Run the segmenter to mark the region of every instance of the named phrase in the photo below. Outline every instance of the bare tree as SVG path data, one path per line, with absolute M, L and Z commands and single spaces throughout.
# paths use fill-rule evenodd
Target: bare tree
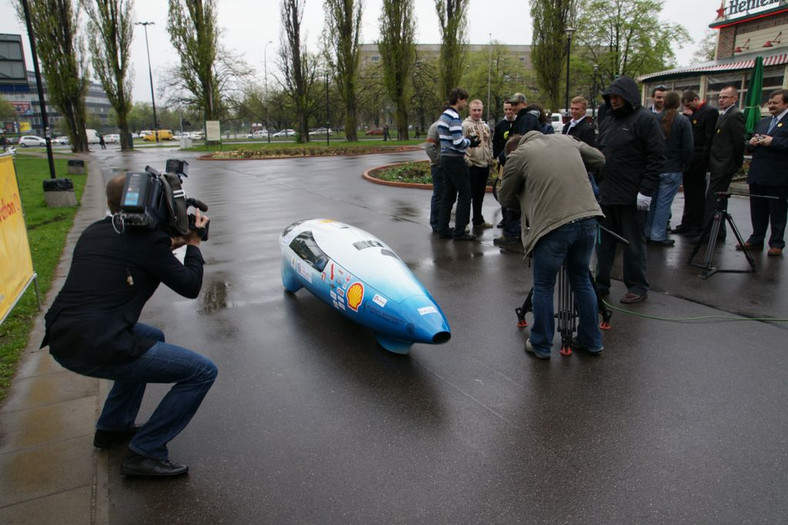
M 309 66 L 312 61 L 306 51 L 302 46 L 301 37 L 301 25 L 303 17 L 303 0 L 281 0 L 281 14 L 282 28 L 279 65 L 282 75 L 281 83 L 284 90 L 295 105 L 298 137 L 299 142 L 309 142 L 308 125 L 308 107 L 309 93 L 315 80 L 316 68 Z
M 130 54 L 130 46 L 133 36 L 133 18 L 132 11 L 134 4 L 133 0 L 80 0 L 88 16 L 89 20 L 87 27 L 92 55 L 91 64 L 106 93 L 107 97 L 115 111 L 118 126 L 120 130 L 120 139 L 121 149 L 125 151 L 133 149 L 133 141 L 130 135 L 128 116 L 132 108 L 131 83 L 129 78 Z
M 463 71 L 467 46 L 466 41 L 467 20 L 466 11 L 469 0 L 435 0 L 435 5 L 439 20 L 442 39 L 440 54 L 441 61 L 440 74 L 440 96 L 442 100 L 447 98 L 451 89 L 459 86 Z
M 47 92 L 49 101 L 63 116 L 74 153 L 88 151 L 88 146 L 85 128 L 85 98 L 87 91 L 87 72 L 84 65 L 84 50 L 77 32 L 79 25 L 79 12 L 73 8 L 70 0 L 28 0 L 31 21 L 36 37 L 37 52 L 47 83 Z M 23 7 L 20 1 L 17 5 L 17 14 L 24 23 Z
M 399 139 L 408 140 L 408 105 L 410 89 L 410 76 L 415 60 L 415 23 L 413 13 L 413 0 L 383 0 L 383 11 L 380 18 L 380 28 L 381 40 L 377 42 L 378 49 L 381 55 L 384 85 L 395 107 L 395 115 Z
M 542 93 L 542 98 L 550 108 L 561 108 L 561 85 L 562 74 L 565 70 L 562 66 L 567 58 L 567 29 L 572 27 L 573 22 L 577 14 L 577 0 L 531 0 L 531 15 L 533 22 L 533 40 L 531 54 L 531 60 L 537 75 L 537 82 Z
M 359 43 L 363 5 L 363 0 L 324 0 L 324 6 L 326 17 L 326 23 L 324 31 L 325 49 L 326 58 L 330 64 L 334 79 L 345 109 L 345 136 L 348 141 L 358 141 L 357 95 L 356 90 L 359 68 Z
M 220 87 L 217 78 L 216 68 L 218 52 L 218 40 L 219 34 L 216 22 L 215 0 L 169 0 L 168 31 L 180 58 L 180 64 L 177 70 L 177 80 L 182 88 L 191 95 L 182 101 L 188 104 L 195 105 L 203 111 L 205 120 L 217 120 L 220 116 L 221 110 Z

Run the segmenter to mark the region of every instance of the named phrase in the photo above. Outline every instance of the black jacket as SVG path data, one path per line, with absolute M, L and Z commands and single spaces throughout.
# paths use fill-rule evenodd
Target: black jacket
M 513 121 L 509 121 L 504 118 L 499 121 L 495 126 L 492 142 L 493 152 L 493 157 L 497 159 L 504 150 L 506 142 L 509 136 Z
M 581 121 L 570 129 L 570 122 L 567 122 L 564 126 L 562 133 L 575 137 L 593 147 L 596 147 L 596 133 L 591 123 L 590 123 L 587 118 Z
M 767 133 L 772 117 L 768 116 L 762 119 L 757 126 L 755 132 L 760 135 L 772 135 L 772 143 L 768 146 L 748 146 L 748 150 L 752 151 L 752 160 L 748 174 L 748 183 L 770 186 L 788 187 L 788 116 L 784 116 L 778 123 L 771 133 Z
M 518 112 L 511 128 L 510 135 L 516 134 L 523 135 L 530 131 L 542 131 L 542 130 L 538 117 L 539 111 L 531 106 L 528 106 Z
M 710 150 L 715 131 L 716 123 L 719 114 L 717 109 L 710 106 L 705 102 L 689 116 L 692 127 L 694 146 L 694 155 L 688 171 L 700 173 L 705 173 L 707 169 Z
M 665 162 L 665 140 L 657 117 L 641 105 L 637 85 L 633 79 L 623 76 L 615 80 L 604 95 L 606 104 L 610 104 L 610 94 L 617 94 L 626 101 L 625 107 L 615 110 L 610 107 L 608 115 L 601 122 L 597 143 L 599 148 L 605 155 L 606 163 L 600 172 L 600 203 L 604 205 L 635 205 L 638 192 L 649 197 L 653 194 L 659 183 Z
M 725 114 L 721 112 L 716 122 L 715 133 L 711 145 L 708 166 L 710 173 L 727 175 L 736 173 L 742 165 L 745 148 L 745 119 L 743 113 L 737 107 L 733 106 Z
M 171 252 L 171 238 L 163 231 L 139 230 L 117 234 L 113 228 L 110 217 L 89 225 L 81 235 L 74 250 L 72 263 L 65 283 L 45 317 L 46 333 L 42 346 L 49 345 L 52 356 L 87 364 L 119 363 L 133 360 L 147 351 L 156 341 L 138 338 L 132 331 L 145 304 L 162 282 L 178 294 L 191 298 L 197 297 L 201 288 L 204 262 L 198 247 L 188 245 L 183 265 Z

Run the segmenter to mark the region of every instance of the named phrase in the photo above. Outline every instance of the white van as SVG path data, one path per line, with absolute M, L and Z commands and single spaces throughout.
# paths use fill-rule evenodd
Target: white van
M 551 113 L 551 124 L 554 130 L 554 132 L 558 134 L 562 133 L 563 127 L 564 127 L 562 115 L 559 113 Z
M 86 129 L 87 140 L 88 144 L 97 144 L 100 142 L 98 134 L 96 130 L 94 129 Z

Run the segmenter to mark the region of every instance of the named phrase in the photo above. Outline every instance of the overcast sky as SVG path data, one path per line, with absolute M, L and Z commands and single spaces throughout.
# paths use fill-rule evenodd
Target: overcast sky
M 218 16 L 224 46 L 245 58 L 249 65 L 258 70 L 262 79 L 265 63 L 270 74 L 274 71 L 280 36 L 279 0 L 217 0 Z M 532 39 L 528 0 L 470 0 L 469 13 L 469 41 L 473 44 L 485 44 L 491 39 L 506 44 L 530 44 Z M 663 0 L 662 20 L 666 23 L 684 25 L 695 42 L 682 50 L 676 50 L 679 65 L 688 65 L 710 23 L 714 21 L 721 0 Z M 167 2 L 163 0 L 135 0 L 136 21 L 155 22 L 148 29 L 154 85 L 158 86 L 167 66 L 177 63 L 176 55 L 166 36 Z M 143 27 L 137 26 L 132 50 L 134 73 L 133 97 L 137 101 L 150 101 L 150 88 Z M 417 19 L 417 39 L 419 43 L 440 43 L 440 35 L 433 0 L 414 0 Z M 316 51 L 324 17 L 322 0 L 306 0 L 303 26 L 307 35 L 307 46 Z M 373 42 L 377 39 L 382 0 L 365 0 L 362 33 L 362 42 Z M 16 0 L 0 0 L 0 33 L 21 33 L 27 49 L 27 34 L 23 24 L 17 19 L 12 7 Z M 267 61 L 263 58 L 267 47 Z

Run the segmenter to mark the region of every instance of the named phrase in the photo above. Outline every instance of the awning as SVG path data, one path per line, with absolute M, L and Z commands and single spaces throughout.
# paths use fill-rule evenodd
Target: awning
M 751 70 L 754 67 L 756 55 L 752 55 L 752 57 L 744 60 L 728 61 L 717 61 L 704 63 L 696 65 L 643 75 L 636 79 L 641 82 L 656 78 L 665 78 L 696 73 L 708 73 Z M 764 57 L 764 67 L 774 66 L 788 64 L 788 52 L 775 55 Z

